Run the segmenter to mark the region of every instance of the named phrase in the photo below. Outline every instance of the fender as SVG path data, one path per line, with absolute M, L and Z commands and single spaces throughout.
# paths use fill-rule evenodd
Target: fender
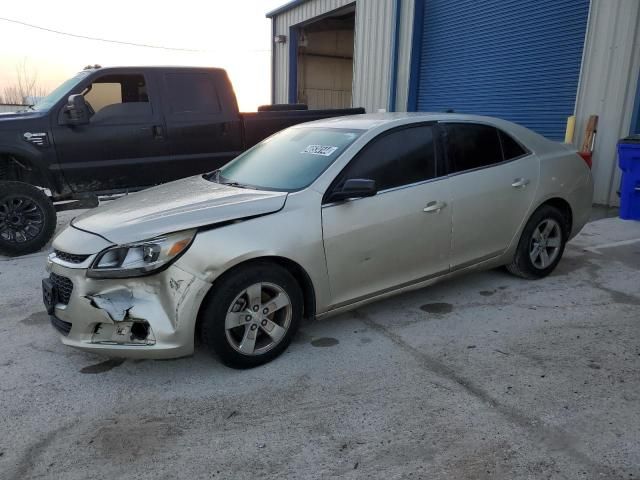
M 52 146 L 42 150 L 30 145 L 25 142 L 24 146 L 0 144 L 0 157 L 8 158 L 10 164 L 14 164 L 20 170 L 25 172 L 23 177 L 25 182 L 50 189 L 54 197 L 63 195 L 71 192 L 71 191 L 64 178 L 55 161 L 55 152 Z

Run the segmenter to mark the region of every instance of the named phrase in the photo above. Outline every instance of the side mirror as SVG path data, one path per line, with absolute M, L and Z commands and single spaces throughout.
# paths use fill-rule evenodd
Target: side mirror
M 377 193 L 377 189 L 375 181 L 370 179 L 347 179 L 340 189 L 335 190 L 330 196 L 329 200 L 333 202 L 373 196 Z
M 81 125 L 89 123 L 89 109 L 83 95 L 79 94 L 75 94 L 68 97 L 68 102 L 64 109 L 65 119 L 65 123 L 69 125 Z

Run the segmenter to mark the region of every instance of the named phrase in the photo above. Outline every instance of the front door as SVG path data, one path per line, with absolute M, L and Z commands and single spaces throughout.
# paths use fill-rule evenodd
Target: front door
M 457 269 L 498 256 L 507 249 L 527 215 L 533 201 L 539 178 L 538 158 L 528 152 L 510 136 L 492 126 L 472 123 L 446 123 L 441 125 L 445 134 L 450 172 L 450 183 L 453 199 L 453 233 L 451 257 L 452 269 Z
M 375 196 L 337 203 L 326 203 L 322 208 L 324 244 L 332 297 L 332 308 L 344 305 L 449 271 L 449 255 L 451 235 L 451 214 L 448 179 L 439 177 L 433 127 L 429 124 L 394 130 L 377 137 L 356 156 L 339 176 L 330 189 L 338 187 L 347 179 L 364 178 L 376 180 L 378 192 Z
M 83 92 L 86 101 L 95 112 L 87 125 L 53 125 L 53 135 L 60 168 L 74 191 L 104 191 L 151 185 L 162 180 L 158 175 L 158 167 L 168 156 L 168 147 L 156 92 L 146 74 L 133 72 L 125 74 L 106 74 L 95 79 Z

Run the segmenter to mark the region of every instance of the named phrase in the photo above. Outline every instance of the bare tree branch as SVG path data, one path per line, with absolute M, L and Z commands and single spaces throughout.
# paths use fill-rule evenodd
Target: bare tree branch
M 0 103 L 11 104 L 30 104 L 35 99 L 46 95 L 47 91 L 39 82 L 38 70 L 30 67 L 26 58 L 16 66 L 16 80 L 14 85 L 5 86 L 0 95 Z

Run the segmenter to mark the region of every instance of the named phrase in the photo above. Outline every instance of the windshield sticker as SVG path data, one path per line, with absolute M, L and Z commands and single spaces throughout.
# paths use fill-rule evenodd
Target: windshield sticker
M 315 155 L 327 156 L 331 156 L 339 148 L 335 146 L 312 145 L 308 145 L 301 153 L 305 153 Z

